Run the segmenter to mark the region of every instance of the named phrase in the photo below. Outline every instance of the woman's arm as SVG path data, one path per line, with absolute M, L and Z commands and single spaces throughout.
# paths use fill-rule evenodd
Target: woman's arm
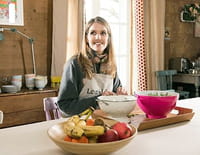
M 113 81 L 113 92 L 107 91 L 103 92 L 102 95 L 117 95 L 115 94 L 120 95 L 128 95 L 127 91 L 123 88 L 120 80 L 117 74 L 116 75 L 116 76 Z
M 120 87 L 122 87 L 122 85 L 117 73 L 116 74 L 116 75 L 113 81 L 113 92 L 117 93 L 115 92 L 117 92 L 117 88 Z
M 77 58 L 72 58 L 72 59 L 68 61 L 64 68 L 63 74 L 58 96 L 58 102 L 57 102 L 59 107 L 62 111 L 64 114 L 69 115 L 79 114 L 80 113 L 91 106 L 95 108 L 97 108 L 96 97 L 83 98 L 79 98 L 79 95 L 83 87 L 82 78 L 83 80 L 83 74 L 80 68 L 76 59 Z

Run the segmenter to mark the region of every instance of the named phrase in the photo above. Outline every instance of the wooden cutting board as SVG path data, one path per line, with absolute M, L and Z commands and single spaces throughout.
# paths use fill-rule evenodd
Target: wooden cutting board
M 188 121 L 192 119 L 194 115 L 194 113 L 192 109 L 181 107 L 176 107 L 173 109 L 177 111 L 177 114 L 172 113 L 168 114 L 166 118 L 156 119 L 150 119 L 146 118 L 145 114 L 141 111 L 142 110 L 137 108 L 132 112 L 131 113 L 132 117 L 130 117 L 130 121 L 129 123 L 135 126 L 134 122 L 135 123 L 136 121 L 136 126 L 138 129 L 138 131 L 159 127 L 168 125 L 185 121 Z M 101 118 L 107 125 L 111 126 L 117 122 L 118 121 L 111 118 L 109 118 L 103 111 L 99 110 L 95 110 L 92 116 L 94 118 Z M 137 123 L 139 123 L 138 125 L 137 127 Z

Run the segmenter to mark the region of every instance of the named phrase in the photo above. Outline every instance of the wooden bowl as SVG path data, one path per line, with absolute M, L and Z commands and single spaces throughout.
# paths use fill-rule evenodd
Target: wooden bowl
M 64 122 L 55 125 L 49 128 L 47 132 L 51 140 L 58 146 L 66 152 L 70 152 L 76 154 L 88 155 L 105 154 L 109 153 L 114 152 L 120 149 L 126 145 L 135 137 L 137 133 L 137 129 L 136 128 L 132 126 L 134 132 L 132 136 L 128 138 L 121 140 L 112 142 L 102 143 L 87 143 L 89 144 L 81 143 L 76 143 L 64 141 L 64 137 L 67 135 L 64 133 L 63 126 Z

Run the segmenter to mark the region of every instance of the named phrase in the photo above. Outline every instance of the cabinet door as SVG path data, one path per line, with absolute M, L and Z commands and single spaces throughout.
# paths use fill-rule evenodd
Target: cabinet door
M 8 127 L 18 125 L 31 123 L 36 122 L 44 121 L 46 120 L 45 115 L 43 108 L 43 98 L 48 97 L 53 97 L 57 95 L 57 91 L 53 91 L 47 92 L 49 91 L 42 91 L 44 92 L 28 93 L 22 93 L 14 95 L 4 96 L 0 96 L 0 108 L 4 113 L 4 117 L 3 124 L 0 125 L 0 129 L 2 127 Z

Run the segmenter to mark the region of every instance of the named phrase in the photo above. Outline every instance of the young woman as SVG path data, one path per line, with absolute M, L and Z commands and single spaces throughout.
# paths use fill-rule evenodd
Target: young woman
M 114 54 L 111 31 L 110 27 L 106 20 L 100 17 L 97 17 L 90 20 L 86 26 L 83 41 L 82 50 L 76 55 L 71 58 L 66 64 L 63 72 L 61 84 L 58 97 L 58 105 L 60 109 L 64 115 L 68 116 L 80 113 L 91 106 L 98 109 L 98 105 L 96 101 L 96 98 L 101 95 L 124 95 L 128 93 L 122 88 L 120 80 L 117 75 L 117 69 Z

